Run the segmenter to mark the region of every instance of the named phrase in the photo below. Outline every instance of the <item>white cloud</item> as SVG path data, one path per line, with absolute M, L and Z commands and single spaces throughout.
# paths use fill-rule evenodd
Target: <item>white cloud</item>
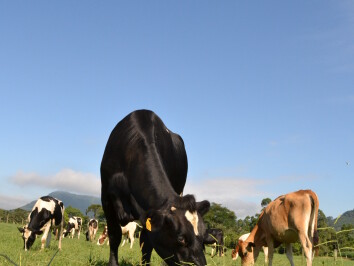
M 260 204 L 262 199 L 269 196 L 269 193 L 260 190 L 260 187 L 265 184 L 265 181 L 255 179 L 243 178 L 245 179 L 227 178 L 218 178 L 205 180 L 198 183 L 191 182 L 187 182 L 186 186 L 184 190 L 184 194 L 194 194 L 198 201 L 206 199 L 219 204 L 235 212 L 238 218 L 245 218 L 247 215 L 252 216 L 259 212 L 261 208 Z
M 20 195 L 10 195 L 12 196 L 6 195 L 0 195 L 0 209 L 6 209 L 8 210 L 17 208 L 20 206 L 22 206 L 32 201 Z
M 64 169 L 59 172 L 53 175 L 49 176 L 43 176 L 36 173 L 30 173 L 18 172 L 13 176 L 10 177 L 10 181 L 15 184 L 21 187 L 31 186 L 36 187 L 40 187 L 49 188 L 55 190 L 61 190 L 73 192 L 81 194 L 93 195 L 96 196 L 100 195 L 100 191 L 101 187 L 100 179 L 93 174 L 87 173 L 77 172 L 71 169 Z

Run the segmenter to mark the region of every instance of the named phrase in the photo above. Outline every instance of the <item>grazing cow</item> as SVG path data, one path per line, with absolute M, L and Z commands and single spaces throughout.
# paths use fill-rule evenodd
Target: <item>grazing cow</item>
M 122 227 L 121 226 L 122 231 L 122 235 L 124 236 L 123 242 L 121 246 L 123 247 L 125 243 L 126 239 L 128 242 L 128 237 L 130 240 L 130 248 L 132 248 L 134 241 L 134 236 L 136 229 L 137 226 L 141 228 L 143 228 L 140 225 L 135 222 L 129 222 L 126 226 Z
M 317 231 L 317 220 L 319 204 L 317 195 L 312 190 L 301 190 L 296 192 L 290 193 L 279 197 L 270 203 L 268 205 L 261 214 L 257 223 L 245 241 L 239 240 L 239 253 L 242 265 L 253 265 L 257 258 L 261 247 L 268 246 L 268 253 L 269 265 L 272 265 L 273 253 L 274 249 L 282 243 L 286 243 L 286 253 L 291 265 L 294 265 L 292 255 L 292 250 L 291 243 L 295 242 L 299 239 L 301 243 L 306 259 L 308 266 L 312 265 L 313 247 L 318 240 Z
M 235 249 L 233 249 L 231 255 L 233 260 L 236 260 L 238 257 L 238 252 L 240 247 L 238 243 L 237 242 Z M 268 247 L 262 246 L 265 258 L 265 264 L 269 263 L 268 262 Z M 245 241 L 248 237 L 251 234 L 249 233 L 245 234 L 244 234 L 240 236 L 238 240 L 240 240 Z
M 211 204 L 207 201 L 196 202 L 194 196 L 190 195 L 180 196 L 183 191 L 187 175 L 187 157 L 182 138 L 168 129 L 157 115 L 151 111 L 145 110 L 139 110 L 131 113 L 116 125 L 108 140 L 101 163 L 101 197 L 103 209 L 107 220 L 110 245 L 109 265 L 118 265 L 118 249 L 122 236 L 122 230 L 118 224 L 123 226 L 134 220 L 140 220 L 143 226 L 140 238 L 140 244 L 142 251 L 142 264 L 149 264 L 153 248 L 163 258 L 168 265 L 172 265 L 189 262 L 198 265 L 206 265 L 206 260 L 203 251 L 203 238 L 205 227 L 202 217 L 209 209 Z
M 66 237 L 71 231 L 71 238 L 73 238 L 76 231 L 78 232 L 77 235 L 79 240 L 80 236 L 80 233 L 82 225 L 82 219 L 83 218 L 74 216 L 69 219 L 66 230 L 64 230 L 64 237 Z
M 102 233 L 99 237 L 97 243 L 97 245 L 103 245 L 108 238 L 108 228 L 106 224 Z M 109 243 L 109 239 L 107 242 L 107 246 Z
M 86 240 L 89 241 L 93 241 L 95 238 L 98 228 L 98 221 L 95 219 L 90 219 L 89 223 L 88 224 L 88 231 L 86 233 Z
M 41 249 L 44 249 L 44 245 L 46 242 L 46 247 L 48 247 L 50 242 L 51 235 L 49 232 L 51 227 L 56 228 L 60 228 L 59 237 L 59 241 L 58 248 L 61 249 L 61 243 L 63 227 L 64 206 L 61 200 L 59 200 L 50 196 L 44 196 L 38 199 L 28 217 L 28 224 L 25 226 L 17 229 L 22 233 L 22 237 L 24 241 L 24 247 L 26 251 L 32 246 L 35 240 L 37 235 L 43 234 L 41 241 Z
M 220 229 L 206 229 L 203 240 L 203 244 L 215 244 L 216 254 L 215 252 L 215 256 L 218 252 L 220 257 L 224 255 L 224 248 L 223 231 Z M 213 258 L 214 249 L 215 248 L 212 248 L 211 255 Z

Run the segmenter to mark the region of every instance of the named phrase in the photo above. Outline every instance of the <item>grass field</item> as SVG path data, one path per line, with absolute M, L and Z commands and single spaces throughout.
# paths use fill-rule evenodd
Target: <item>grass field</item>
M 83 232 L 79 240 L 77 238 L 71 239 L 66 238 L 62 240 L 62 250 L 57 252 L 58 241 L 55 241 L 53 237 L 49 248 L 42 251 L 40 249 L 41 244 L 40 237 L 38 237 L 29 251 L 25 252 L 23 248 L 23 241 L 20 234 L 17 229 L 17 225 L 13 224 L 0 223 L 0 265 L 24 265 L 35 266 L 54 265 L 63 265 L 67 266 L 76 265 L 107 265 L 109 254 L 109 245 L 97 246 L 96 243 L 86 242 Z M 119 248 L 119 262 L 121 266 L 126 266 L 139 265 L 141 254 L 139 248 L 139 241 L 137 238 L 132 249 L 130 249 L 129 244 Z M 207 248 L 206 253 L 206 257 L 209 265 L 218 265 L 231 266 L 240 265 L 240 260 L 232 261 L 231 256 L 231 250 L 227 251 L 224 257 L 217 257 L 211 258 L 210 253 L 211 249 Z M 315 257 L 313 265 L 334 265 L 354 266 L 354 261 L 346 260 L 338 260 L 336 265 L 333 259 L 334 258 Z M 290 265 L 285 255 L 275 254 L 273 265 Z M 152 258 L 152 265 L 163 265 L 163 262 L 154 251 Z M 295 265 L 306 265 L 305 259 L 300 256 L 294 256 Z M 263 265 L 264 258 L 262 253 L 257 261 L 256 265 Z M 102 228 L 98 233 L 102 233 Z

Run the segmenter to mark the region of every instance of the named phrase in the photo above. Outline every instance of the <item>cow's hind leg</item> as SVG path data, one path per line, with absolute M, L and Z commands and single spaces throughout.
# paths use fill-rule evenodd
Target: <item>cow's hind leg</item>
M 147 233 L 145 229 L 144 228 L 141 232 L 140 237 L 140 246 L 142 254 L 142 258 L 141 265 L 150 265 L 151 256 L 153 248 L 147 236 Z
M 287 243 L 286 246 L 286 253 L 287 257 L 290 262 L 291 266 L 294 266 L 293 258 L 292 247 L 291 243 Z
M 307 266 L 311 266 L 312 264 L 312 244 L 309 238 L 306 234 L 300 233 L 299 232 L 299 237 L 304 253 L 307 262 Z

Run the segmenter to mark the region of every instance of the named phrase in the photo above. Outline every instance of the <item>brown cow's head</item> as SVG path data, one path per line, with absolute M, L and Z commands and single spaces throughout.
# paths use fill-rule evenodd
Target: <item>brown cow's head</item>
M 195 203 L 195 210 L 193 211 L 173 206 L 166 210 L 156 210 L 148 211 L 142 218 L 142 223 L 144 228 L 147 232 L 148 237 L 153 247 L 162 259 L 163 258 L 168 265 L 185 264 L 206 265 L 206 260 L 203 251 L 203 237 L 205 230 L 205 226 L 202 217 L 210 208 L 210 204 L 207 200 L 201 202 Z
M 36 238 L 36 236 L 35 232 L 32 231 L 26 226 L 22 227 L 18 227 L 18 230 L 22 233 L 22 237 L 24 241 L 24 248 L 26 252 L 33 244 Z
M 254 265 L 255 262 L 254 249 L 255 246 L 253 242 L 249 242 L 240 240 L 238 242 L 238 253 L 241 259 L 241 265 Z
M 231 254 L 232 260 L 236 260 L 238 258 L 238 254 L 239 248 L 238 243 L 235 248 L 234 250 L 233 248 Z

